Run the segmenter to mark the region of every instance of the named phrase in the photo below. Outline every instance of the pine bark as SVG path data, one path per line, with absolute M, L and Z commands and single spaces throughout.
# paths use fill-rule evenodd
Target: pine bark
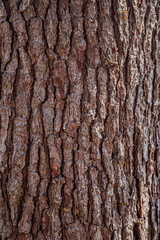
M 160 72 L 160 0 L 154 0 L 15 0 L 0 0 L 0 132 L 0 239 L 19 240 L 115 240 L 158 240 L 160 228 L 158 197 L 160 186 L 160 131 L 159 94 Z

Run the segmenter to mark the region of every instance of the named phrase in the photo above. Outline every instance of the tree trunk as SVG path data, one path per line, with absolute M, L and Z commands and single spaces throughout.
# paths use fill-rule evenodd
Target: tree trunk
M 160 0 L 154 0 L 21 0 L 0 0 L 0 54 L 1 58 L 0 107 L 0 210 L 0 239 L 36 240 L 133 240 L 159 240 L 159 219 L 158 193 L 160 173 L 160 148 L 159 95 L 160 69 Z

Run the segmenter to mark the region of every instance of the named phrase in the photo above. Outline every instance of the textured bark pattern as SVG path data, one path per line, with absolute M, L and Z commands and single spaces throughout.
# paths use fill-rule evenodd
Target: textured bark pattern
M 158 192 L 160 175 L 160 135 L 159 94 L 160 72 L 160 0 L 24 0 L 0 0 L 0 61 L 1 65 L 0 102 L 0 239 L 34 240 L 57 240 L 61 239 L 68 240 L 133 240 L 158 240 L 159 224 Z

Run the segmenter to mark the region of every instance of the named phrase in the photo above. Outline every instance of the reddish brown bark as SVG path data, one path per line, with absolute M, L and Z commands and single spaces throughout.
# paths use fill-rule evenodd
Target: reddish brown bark
M 140 1 L 108 0 L 0 0 L 0 61 L 1 65 L 0 102 L 0 239 L 36 240 L 57 240 L 61 239 L 68 240 L 135 240 L 159 240 L 159 214 L 160 210 L 158 202 L 160 171 L 160 156 L 159 151 L 160 137 L 159 104 L 160 60 L 160 7 L 159 0 Z

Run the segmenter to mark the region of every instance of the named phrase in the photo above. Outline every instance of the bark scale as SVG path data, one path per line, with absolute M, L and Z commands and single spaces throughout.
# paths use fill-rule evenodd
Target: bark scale
M 0 239 L 47 240 L 83 240 L 87 239 L 100 240 L 144 240 L 148 239 L 159 240 L 159 213 L 158 200 L 160 172 L 160 149 L 159 94 L 160 70 L 160 0 L 89 0 L 7 0 L 0 0 L 0 61 L 1 65 L 0 84 L 0 231 Z

